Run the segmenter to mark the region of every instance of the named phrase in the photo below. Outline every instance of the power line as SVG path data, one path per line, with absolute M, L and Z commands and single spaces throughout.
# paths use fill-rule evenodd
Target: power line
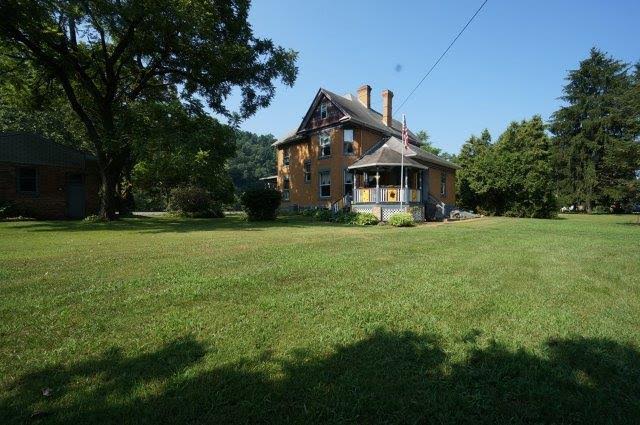
M 489 0 L 485 0 L 476 11 L 445 50 L 413 89 L 400 105 L 397 110 L 399 111 L 407 101 L 410 98 L 423 82 L 430 74 L 451 48 L 479 13 L 488 1 Z

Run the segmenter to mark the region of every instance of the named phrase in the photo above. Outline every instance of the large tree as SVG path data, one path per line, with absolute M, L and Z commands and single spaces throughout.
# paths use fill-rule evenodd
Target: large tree
M 554 159 L 560 199 L 565 203 L 583 203 L 590 212 L 594 204 L 609 206 L 615 202 L 630 200 L 637 191 L 636 173 L 640 166 L 640 75 L 637 67 L 634 75 L 629 64 L 617 60 L 594 48 L 589 57 L 581 62 L 578 69 L 570 71 L 562 99 L 568 104 L 555 112 L 552 118 L 551 129 L 554 135 Z
M 129 133 L 132 112 L 138 102 L 160 99 L 178 94 L 183 101 L 194 102 L 200 99 L 213 111 L 236 121 L 251 116 L 258 108 L 268 106 L 275 92 L 274 81 L 280 78 L 285 84 L 292 85 L 298 72 L 295 66 L 296 53 L 275 45 L 271 40 L 255 37 L 247 20 L 249 0 L 103 0 L 71 1 L 3 0 L 0 4 L 0 39 L 19 55 L 19 59 L 32 61 L 36 67 L 54 78 L 63 90 L 69 105 L 82 123 L 98 160 L 102 179 L 101 194 L 101 216 L 106 219 L 114 219 L 116 206 L 116 187 L 132 155 L 132 138 Z M 235 88 L 241 98 L 239 110 L 232 113 L 225 105 L 225 101 Z
M 457 157 L 457 161 L 461 168 L 457 173 L 456 178 L 456 183 L 457 201 L 460 206 L 474 210 L 477 210 L 483 201 L 472 187 L 472 183 L 480 179 L 484 172 L 480 165 L 479 161 L 491 146 L 491 136 L 488 130 L 484 129 L 480 137 L 473 135 L 464 143 Z
M 463 146 L 458 158 L 462 167 L 458 177 L 459 200 L 462 206 L 475 209 L 487 214 L 526 217 L 548 218 L 556 214 L 555 188 L 551 164 L 550 141 L 541 117 L 536 115 L 532 119 L 519 122 L 512 122 L 495 143 L 491 143 L 489 132 L 485 130 L 480 137 L 472 136 Z
M 233 201 L 233 187 L 227 168 L 227 160 L 232 157 L 235 151 L 235 131 L 232 127 L 221 124 L 209 115 L 198 105 L 185 105 L 176 99 L 168 102 L 145 102 L 139 106 L 131 121 L 131 129 L 134 136 L 143 134 L 147 137 L 134 137 L 132 170 L 127 170 L 127 180 L 131 181 L 137 192 L 160 200 L 166 205 L 171 190 L 180 186 L 196 186 L 207 190 L 217 202 L 229 203 Z

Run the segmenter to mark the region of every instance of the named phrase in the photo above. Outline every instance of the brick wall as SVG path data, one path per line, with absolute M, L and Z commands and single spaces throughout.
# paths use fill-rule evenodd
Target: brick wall
M 67 182 L 69 174 L 83 174 L 85 179 L 85 188 L 86 214 L 93 214 L 97 211 L 99 203 L 98 189 L 99 185 L 99 178 L 94 165 L 88 165 L 87 169 L 38 165 L 24 165 L 37 170 L 38 188 L 37 194 L 20 194 L 17 189 L 18 175 L 18 165 L 6 163 L 0 163 L 0 199 L 10 201 L 14 203 L 27 214 L 35 218 L 48 219 L 62 219 L 67 218 Z
M 331 153 L 329 157 L 320 158 L 319 132 L 312 134 L 305 140 L 284 146 L 279 147 L 277 151 L 277 165 L 278 175 L 277 186 L 278 190 L 283 190 L 284 182 L 284 176 L 289 176 L 290 184 L 290 202 L 283 202 L 283 206 L 297 205 L 302 207 L 315 206 L 328 206 L 344 196 L 344 189 L 343 170 L 356 161 L 360 156 L 383 138 L 381 134 L 368 129 L 351 125 L 346 125 L 323 130 L 329 133 L 331 142 Z M 319 173 L 323 170 L 329 170 L 331 178 L 331 198 L 320 198 Z M 349 155 L 343 154 L 343 129 L 354 129 L 354 154 Z M 307 160 L 311 162 L 311 182 L 304 182 L 304 164 Z M 284 155 L 285 149 L 290 149 L 290 162 L 289 166 L 284 166 Z

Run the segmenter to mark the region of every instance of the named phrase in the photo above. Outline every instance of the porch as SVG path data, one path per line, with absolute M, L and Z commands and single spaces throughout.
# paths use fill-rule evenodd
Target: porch
M 400 167 L 390 166 L 377 166 L 358 170 L 353 168 L 353 181 L 354 187 L 351 199 L 351 210 L 355 212 L 366 212 L 374 214 L 382 221 L 386 221 L 394 214 L 402 212 L 411 213 L 415 221 L 423 221 L 425 217 L 423 201 L 423 187 L 424 173 L 422 169 L 405 167 L 402 173 Z M 400 184 L 402 174 L 404 185 Z
M 353 204 L 363 204 L 372 203 L 374 204 L 399 203 L 401 199 L 403 204 L 422 203 L 421 189 L 407 188 L 402 188 L 399 186 L 383 186 L 385 187 L 361 188 L 354 189 L 353 198 Z

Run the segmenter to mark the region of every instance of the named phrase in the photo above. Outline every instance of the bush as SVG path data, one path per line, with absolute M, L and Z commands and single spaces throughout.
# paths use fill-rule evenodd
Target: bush
M 410 213 L 396 213 L 391 216 L 388 221 L 390 225 L 397 227 L 410 227 L 415 225 L 413 217 Z
M 94 215 L 89 215 L 84 218 L 84 221 L 94 223 L 104 222 L 107 220 L 105 220 L 98 215 L 92 214 Z
M 312 216 L 314 220 L 321 221 L 325 221 L 329 222 L 333 220 L 333 215 L 331 211 L 327 209 L 318 209 L 313 211 L 313 215 Z
M 610 209 L 605 207 L 601 205 L 597 205 L 599 206 L 595 206 L 592 210 L 592 214 L 600 215 L 603 214 L 608 214 L 610 213 Z
M 199 187 L 193 186 L 173 188 L 170 193 L 168 207 L 169 211 L 190 217 L 209 218 L 218 218 L 224 216 L 220 203 L 215 202 L 211 195 L 205 190 Z
M 358 213 L 349 211 L 340 211 L 334 214 L 331 221 L 338 223 L 349 224 L 355 224 L 355 222 L 357 218 Z
M 15 216 L 16 214 L 16 209 L 13 203 L 12 203 L 8 201 L 1 201 L 0 199 L 0 219 L 4 219 Z
M 277 212 L 281 202 L 281 194 L 279 191 L 272 189 L 261 189 L 252 189 L 245 191 L 242 195 L 240 200 L 244 210 L 247 215 L 249 221 L 254 221 L 276 220 Z
M 356 218 L 354 224 L 361 225 L 374 225 L 378 224 L 379 220 L 378 219 L 374 214 L 370 213 L 358 213 Z

